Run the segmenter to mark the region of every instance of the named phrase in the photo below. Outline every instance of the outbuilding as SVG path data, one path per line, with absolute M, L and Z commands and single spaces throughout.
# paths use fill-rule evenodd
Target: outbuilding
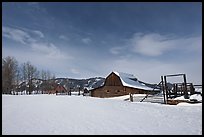
M 54 86 L 53 84 L 51 88 L 48 92 L 48 94 L 62 94 L 67 93 L 67 91 L 64 86 L 63 86 L 59 84 L 54 84 Z

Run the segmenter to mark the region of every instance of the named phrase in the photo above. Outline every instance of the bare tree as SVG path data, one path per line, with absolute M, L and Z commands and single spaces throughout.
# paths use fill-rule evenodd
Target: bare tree
M 40 75 L 42 80 L 47 80 L 47 75 L 45 70 L 41 70 L 41 71 Z
M 21 71 L 19 66 L 18 66 L 16 71 L 15 84 L 15 90 L 18 94 L 20 92 L 19 87 L 22 77 L 21 79 L 21 72 L 19 71 Z
M 26 89 L 26 93 L 28 90 L 29 94 L 32 94 L 30 93 L 34 90 L 34 86 L 32 80 L 38 76 L 38 72 L 36 67 L 31 64 L 30 62 L 27 62 L 23 64 L 23 76 L 24 80 L 28 83 L 28 88 Z
M 40 73 L 41 77 L 42 81 L 43 79 L 43 85 L 41 86 L 42 94 L 45 94 L 43 93 L 49 89 L 49 83 L 48 79 L 50 79 L 50 75 L 49 77 L 50 73 L 47 69 L 47 71 L 43 70 L 41 70 L 41 75 Z
M 13 89 L 14 91 L 16 80 L 18 63 L 17 60 L 13 57 L 9 56 L 2 59 L 2 93 L 5 94 L 12 94 Z
M 51 75 L 50 71 L 47 70 L 46 73 L 47 80 L 50 80 L 51 79 Z
M 22 66 L 22 70 L 21 68 L 22 74 L 22 80 L 25 82 L 27 80 L 26 67 L 26 63 L 23 63 Z
M 8 57 L 2 58 L 2 93 L 5 94 L 12 94 L 14 90 L 14 93 L 25 90 L 27 94 L 31 94 L 32 91 L 37 90 L 44 90 L 49 89 L 50 85 L 55 82 L 55 75 L 51 74 L 51 72 L 47 70 L 47 71 L 42 70 L 40 73 L 35 66 L 34 66 L 29 62 L 24 63 L 19 67 L 17 60 L 13 57 L 9 56 Z M 41 84 L 37 81 L 36 81 L 37 87 L 34 84 L 34 80 L 39 80 L 37 79 L 42 78 L 42 79 L 45 82 L 43 87 L 40 87 Z

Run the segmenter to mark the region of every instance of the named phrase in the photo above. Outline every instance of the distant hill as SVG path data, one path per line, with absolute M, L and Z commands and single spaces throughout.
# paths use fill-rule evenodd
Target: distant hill
M 80 87 L 81 90 L 85 89 L 85 88 L 89 90 L 95 88 L 102 86 L 104 84 L 105 78 L 100 77 L 96 77 L 94 78 L 85 79 L 81 79 L 63 78 L 59 78 L 47 80 L 46 81 L 41 79 L 33 79 L 32 82 L 32 86 L 33 90 L 40 91 L 42 91 L 49 86 L 54 83 L 57 84 L 64 86 L 67 90 L 72 89 L 74 91 L 78 91 Z M 29 88 L 29 83 L 27 82 L 23 82 L 17 87 L 18 92 L 21 92 Z
M 105 82 L 105 78 L 101 77 L 93 77 L 95 78 L 82 79 L 64 78 L 59 78 L 47 80 L 37 79 L 33 79 L 32 82 L 32 87 L 33 91 L 43 91 L 54 83 L 54 84 L 58 84 L 64 86 L 66 90 L 78 91 L 80 87 L 80 90 L 84 90 L 86 88 L 88 90 L 89 90 L 103 86 L 104 82 Z M 28 91 L 29 83 L 27 82 L 23 82 L 18 86 L 17 91 L 20 92 L 25 91 L 27 89 Z M 139 81 L 139 82 L 144 84 L 149 87 L 154 88 L 156 87 L 158 90 L 160 87 L 160 86 L 155 84 L 151 84 L 141 81 Z M 168 84 L 172 85 L 169 83 L 168 83 Z

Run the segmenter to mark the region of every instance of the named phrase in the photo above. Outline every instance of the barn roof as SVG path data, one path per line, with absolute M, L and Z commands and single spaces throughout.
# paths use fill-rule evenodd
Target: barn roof
M 114 73 L 118 76 L 119 76 L 120 79 L 124 87 L 125 86 L 135 88 L 147 90 L 153 90 L 153 88 L 147 86 L 143 83 L 139 82 L 137 78 L 132 74 L 131 74 L 120 72 L 113 71 L 113 73 Z

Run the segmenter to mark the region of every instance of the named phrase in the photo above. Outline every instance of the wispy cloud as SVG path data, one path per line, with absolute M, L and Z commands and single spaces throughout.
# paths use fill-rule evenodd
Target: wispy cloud
M 135 33 L 133 37 L 130 39 L 129 40 L 129 44 L 132 49 L 133 52 L 143 55 L 148 56 L 159 56 L 167 52 L 174 50 L 182 50 L 184 51 L 189 49 L 191 50 L 201 46 L 201 37 L 177 37 L 173 35 L 163 35 L 156 33 L 151 33 L 147 34 L 141 33 Z M 195 44 L 197 45 L 194 45 Z
M 44 41 L 40 41 L 39 37 L 42 38 L 44 38 L 45 37 L 43 33 L 41 31 L 37 30 L 33 30 L 25 28 L 18 29 L 14 28 L 8 27 L 3 26 L 3 36 L 10 39 L 20 43 L 26 45 L 30 46 L 33 51 L 36 52 L 37 52 L 43 56 L 46 56 L 47 58 L 58 59 L 71 59 L 72 57 L 62 53 L 62 51 L 56 46 L 52 43 L 50 42 L 46 42 L 45 38 Z M 34 34 L 36 35 L 33 35 Z
M 70 39 L 68 37 L 64 35 L 60 35 L 59 38 L 60 39 L 67 41 Z
M 146 34 L 142 33 L 136 33 L 128 40 L 127 45 L 124 49 L 128 50 L 134 53 L 136 53 L 142 55 L 151 57 L 160 56 L 169 51 L 177 50 L 178 51 L 183 51 L 183 52 L 187 51 L 198 50 L 200 49 L 202 44 L 202 40 L 200 36 L 194 37 L 178 37 L 175 35 L 162 35 L 158 33 L 150 33 Z M 121 49 L 121 47 L 115 47 L 111 49 L 110 48 L 110 52 L 114 54 L 118 54 Z
M 121 53 L 121 50 L 122 52 L 124 48 L 125 49 L 128 47 L 114 47 L 110 49 L 110 53 L 115 54 L 113 55 L 117 55 Z
M 82 41 L 83 43 L 88 44 L 92 41 L 90 38 L 83 38 Z
M 4 37 L 8 38 L 17 42 L 20 42 L 22 44 L 26 44 L 33 43 L 37 41 L 38 37 L 40 38 L 44 38 L 45 37 L 43 33 L 41 31 L 37 30 L 35 30 L 24 28 L 19 29 L 11 27 L 3 26 L 2 28 L 2 32 Z
M 40 37 L 40 38 L 44 38 L 44 35 L 41 31 L 37 30 L 33 30 L 33 34 L 34 33 Z
M 35 39 L 40 38 L 44 38 L 45 36 L 43 32 L 39 30 L 34 29 L 36 30 L 32 29 L 30 29 L 22 27 L 20 27 L 17 29 L 25 32 L 29 35 L 31 36 L 29 37 L 34 37 Z M 15 27 L 15 29 L 16 29 L 16 28 Z
M 32 50 L 36 52 L 39 52 L 40 54 L 45 56 L 51 59 L 70 59 L 73 57 L 69 56 L 68 56 L 62 53 L 59 48 L 58 48 L 52 43 L 32 43 L 31 46 Z
M 170 38 L 166 36 L 161 35 L 156 33 L 142 34 L 144 33 L 136 33 L 129 41 L 132 48 L 135 53 L 137 53 L 148 56 L 157 56 L 161 55 L 165 52 L 173 49 L 177 46 L 176 43 L 179 40 L 173 39 L 173 40 Z
M 10 39 L 21 43 L 22 44 L 32 43 L 36 41 L 36 40 L 31 37 L 28 33 L 22 30 L 14 28 L 3 26 L 2 29 L 3 36 Z

